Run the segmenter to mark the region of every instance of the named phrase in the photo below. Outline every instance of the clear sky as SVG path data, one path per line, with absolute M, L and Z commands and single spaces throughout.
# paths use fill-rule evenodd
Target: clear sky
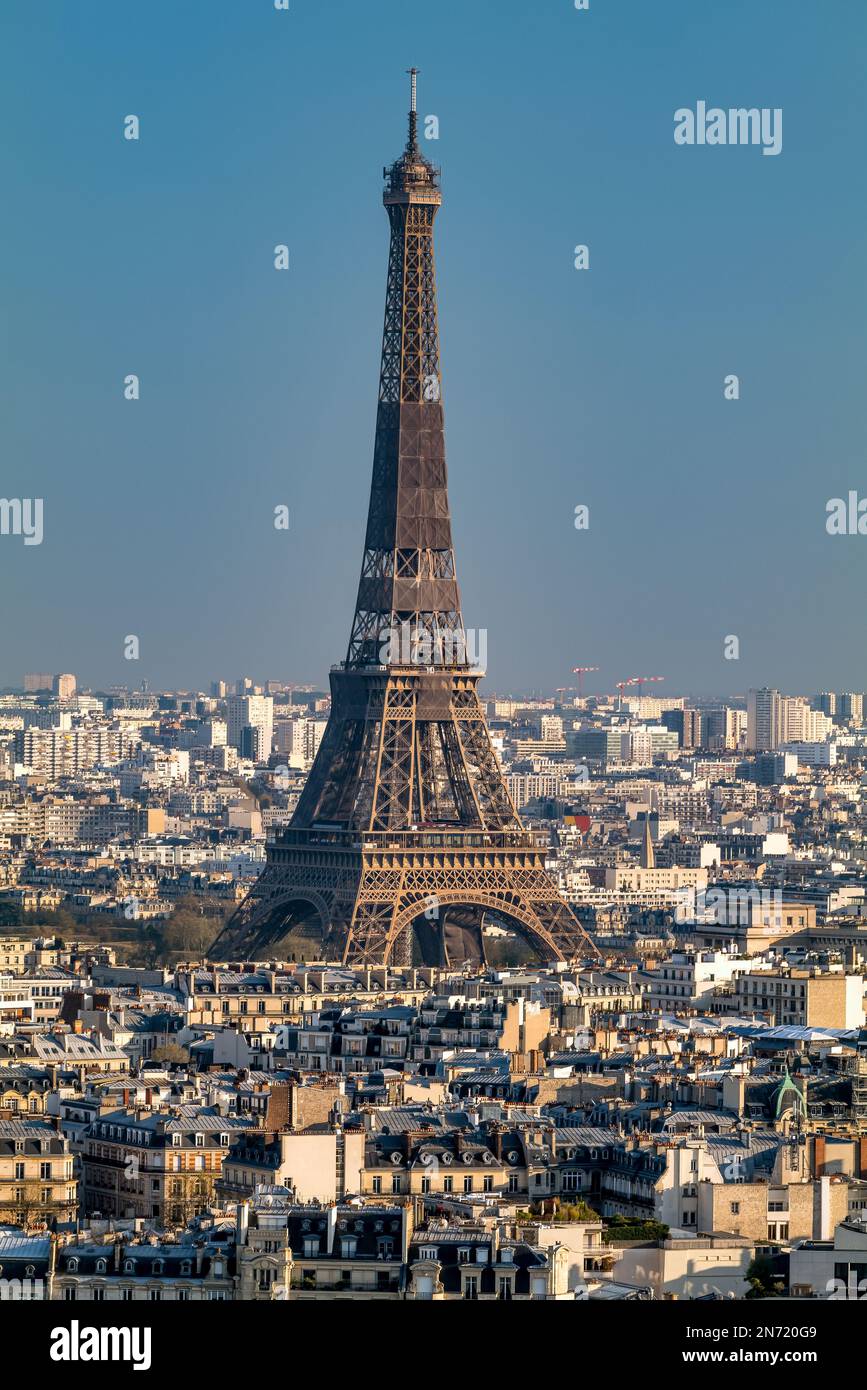
M 439 139 L 424 150 L 443 170 L 437 253 L 450 490 L 465 622 L 488 631 L 488 688 L 519 691 L 571 684 L 573 664 L 599 665 L 587 689 L 606 690 L 630 674 L 664 674 L 663 692 L 732 693 L 766 682 L 791 691 L 865 688 L 867 537 L 826 534 L 827 499 L 867 490 L 864 456 L 867 298 L 864 267 L 865 0 L 593 0 L 585 13 L 568 0 L 295 0 L 284 13 L 269 0 L 6 1 L 2 37 L 3 341 L 0 493 L 44 500 L 43 544 L 0 535 L 0 685 L 20 685 L 25 670 L 74 671 L 84 683 L 203 687 L 215 677 L 322 681 L 345 652 L 361 556 L 371 465 L 387 248 L 380 173 L 404 144 L 408 65 L 419 66 L 419 113 L 439 117 Z M 696 105 L 783 108 L 783 152 L 767 158 L 758 147 L 675 146 L 674 111 Z M 275 244 L 290 246 L 290 270 L 273 269 Z M 573 247 L 590 246 L 590 270 L 574 270 Z M 726 374 L 740 376 L 740 400 L 723 399 Z M 127 373 L 141 377 L 140 400 L 123 397 Z M 126 115 L 140 117 L 140 140 L 122 138 Z M 140 638 L 140 660 L 123 659 L 125 636 Z M 740 660 L 723 659 L 725 636 L 740 638 Z M 574 529 L 576 505 L 590 506 L 590 529 Z M 289 531 L 273 528 L 277 505 L 290 507 Z

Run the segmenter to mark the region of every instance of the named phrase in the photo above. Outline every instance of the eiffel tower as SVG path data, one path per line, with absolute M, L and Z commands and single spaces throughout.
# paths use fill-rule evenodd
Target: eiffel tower
M 212 960 L 250 960 L 279 955 L 280 942 L 306 935 L 321 938 L 324 955 L 351 964 L 408 963 L 414 939 L 424 964 L 441 965 L 484 961 L 484 925 L 500 923 L 518 932 L 542 961 L 598 953 L 545 869 L 547 837 L 523 828 L 501 773 L 477 689 L 482 674 L 468 647 L 457 584 L 447 489 L 432 224 L 441 202 L 438 171 L 421 152 L 417 139 L 416 69 L 412 69 L 408 140 L 402 156 L 384 171 L 384 202 L 391 228 L 372 483 L 360 582 L 346 659 L 330 673 L 332 705 L 328 725 L 293 818 L 266 848 L 266 867 L 209 952 Z

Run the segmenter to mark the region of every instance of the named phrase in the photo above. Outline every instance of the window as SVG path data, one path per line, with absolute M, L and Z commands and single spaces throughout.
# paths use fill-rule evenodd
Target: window
M 450 1175 L 443 1178 L 443 1192 L 449 1194 L 453 1192 L 453 1179 Z
M 464 1299 L 478 1299 L 478 1278 L 475 1276 L 470 1276 L 465 1279 L 463 1293 Z
M 730 1203 L 730 1210 L 731 1214 L 736 1215 L 740 1215 L 740 1202 L 735 1201 Z
M 401 1179 L 399 1175 L 392 1176 L 392 1194 L 398 1194 L 401 1192 Z
M 471 1193 L 473 1190 L 473 1180 L 472 1176 L 466 1176 L 463 1181 L 463 1189 L 465 1193 Z
M 431 1180 L 429 1176 L 424 1176 L 421 1180 L 421 1191 L 423 1195 L 431 1192 Z
M 380 1176 L 374 1176 L 372 1180 L 372 1190 L 374 1194 L 381 1194 L 382 1190 L 382 1180 Z
M 493 1191 L 493 1175 L 485 1175 L 483 1179 L 483 1192 L 489 1193 Z

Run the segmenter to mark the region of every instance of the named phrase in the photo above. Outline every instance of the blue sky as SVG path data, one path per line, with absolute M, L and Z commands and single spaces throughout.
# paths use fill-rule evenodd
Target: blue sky
M 568 0 L 293 0 L 283 13 L 269 0 L 89 0 L 86 5 L 11 0 L 4 8 L 2 60 L 5 317 L 2 340 L 2 496 L 44 498 L 44 543 L 0 535 L 3 612 L 0 685 L 19 685 L 26 670 L 75 671 L 84 683 L 203 687 L 215 676 L 321 681 L 345 652 L 360 563 L 372 451 L 387 246 L 380 173 L 404 142 L 407 66 L 419 66 L 419 111 L 439 116 L 440 138 L 425 150 L 443 169 L 437 250 L 448 461 L 458 569 L 467 626 L 488 629 L 488 688 L 521 691 L 570 684 L 573 664 L 600 665 L 587 688 L 605 690 L 632 673 L 664 674 L 669 692 L 732 693 L 766 682 L 789 690 L 864 689 L 866 538 L 825 533 L 826 500 L 867 486 L 864 452 L 865 282 L 863 149 L 867 7 L 859 0 L 827 6 L 758 0 L 596 0 L 582 13 Z M 675 146 L 673 111 L 696 104 L 783 108 L 783 150 Z M 273 270 L 274 244 L 290 246 L 290 271 Z M 590 271 L 573 269 L 575 244 L 590 245 Z M 140 375 L 141 400 L 123 400 L 126 374 Z M 140 116 L 141 140 L 123 140 L 123 118 Z M 739 374 L 740 400 L 723 400 L 725 374 Z M 288 503 L 290 530 L 273 529 L 273 508 Z M 126 635 L 140 637 L 140 661 L 123 660 Z M 740 661 L 723 659 L 726 635 L 740 637 Z M 575 531 L 574 507 L 590 506 L 590 530 Z

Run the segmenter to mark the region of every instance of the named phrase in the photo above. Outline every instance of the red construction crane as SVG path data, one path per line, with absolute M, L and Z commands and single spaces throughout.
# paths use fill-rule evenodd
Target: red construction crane
M 578 676 L 578 693 L 579 699 L 583 697 L 583 676 L 585 673 L 597 671 L 601 668 L 597 666 L 577 666 L 572 668 L 572 672 Z
M 629 680 L 628 684 L 636 684 L 638 687 L 638 693 L 640 699 L 643 692 L 643 684 L 647 682 L 659 682 L 665 679 L 663 676 L 634 676 Z
M 618 691 L 618 711 L 622 708 L 623 689 L 635 683 L 637 678 L 633 677 L 616 683 L 616 687 Z

